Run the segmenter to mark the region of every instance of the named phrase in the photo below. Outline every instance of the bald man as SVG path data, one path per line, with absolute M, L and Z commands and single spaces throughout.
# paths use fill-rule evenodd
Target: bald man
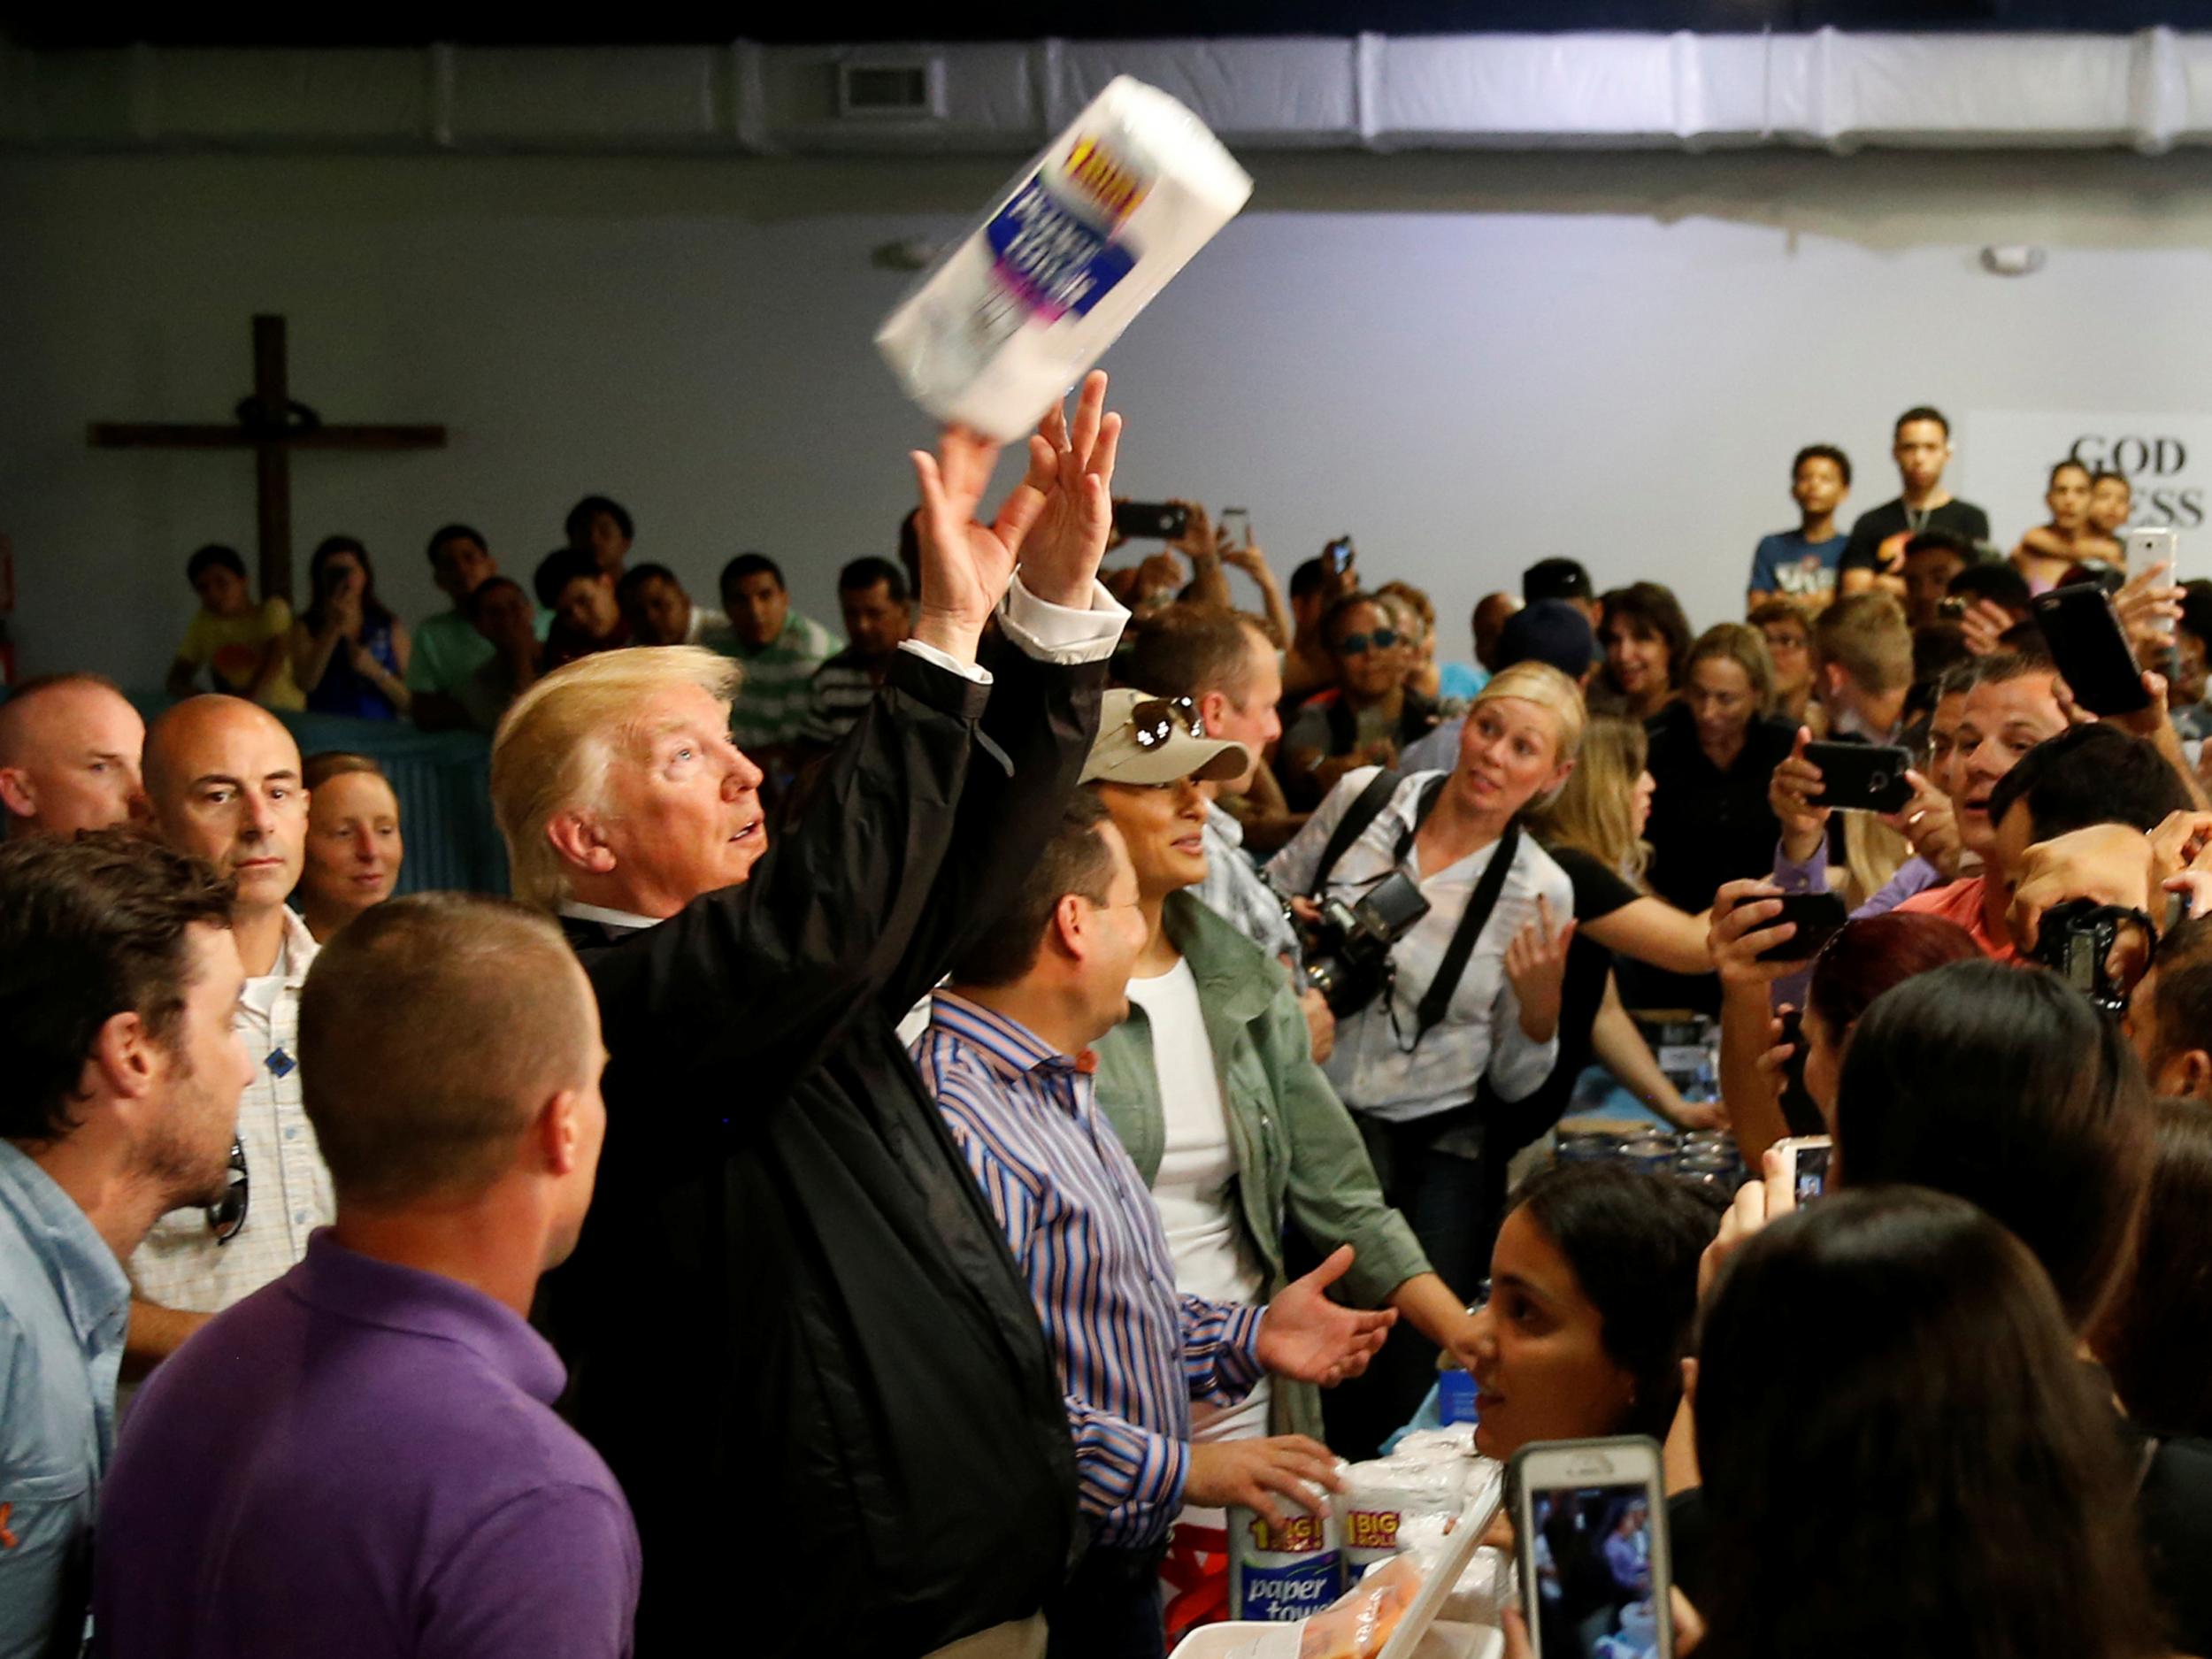
M 81 832 L 144 821 L 148 811 L 140 774 L 146 729 L 139 715 L 111 683 L 94 675 L 66 674 L 31 679 L 0 704 L 0 807 L 10 838 L 32 833 L 69 838 Z
M 147 735 L 144 777 L 157 833 L 171 848 L 199 856 L 237 884 L 231 929 L 247 979 L 235 1024 L 256 1069 L 241 1101 L 228 1208 L 174 1210 L 157 1223 L 130 1262 L 135 1289 L 125 1372 L 135 1376 L 169 1354 L 208 1317 L 286 1272 L 305 1255 L 309 1233 L 335 1214 L 331 1182 L 302 1099 L 297 1034 L 300 990 L 318 948 L 307 927 L 284 903 L 303 871 L 308 803 L 297 743 L 267 710 L 242 698 L 211 694 L 188 699 L 159 717 Z

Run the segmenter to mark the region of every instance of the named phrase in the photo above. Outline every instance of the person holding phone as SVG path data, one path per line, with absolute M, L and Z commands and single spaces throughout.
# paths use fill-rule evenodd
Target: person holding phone
M 1955 924 L 1938 918 L 1886 914 L 1847 921 L 1815 956 L 1799 1007 L 1770 1008 L 1770 987 L 1801 970 L 1803 957 L 1770 955 L 1788 945 L 1797 926 L 1783 918 L 1783 897 L 1768 884 L 1746 880 L 1724 886 L 1712 913 L 1711 949 L 1723 987 L 1719 1079 L 1728 1121 L 1746 1164 L 1755 1168 L 1770 1146 L 1792 1134 L 1832 1132 L 1842 1050 L 1855 1023 L 1878 995 L 1914 975 L 1981 955 L 1972 937 Z M 1813 1110 L 1790 1110 L 1785 1095 L 1793 1083 Z
M 1647 833 L 1652 848 L 1651 885 L 1659 896 L 1693 915 L 1707 910 L 1722 883 L 1769 868 L 1779 826 L 1766 797 L 1772 772 L 1792 746 L 1790 729 L 1766 713 L 1772 694 L 1772 666 L 1759 633 L 1743 624 L 1722 623 L 1702 635 L 1686 656 L 1684 699 L 1650 724 L 1649 770 L 1657 785 Z M 1709 979 L 1640 972 L 1630 980 L 1631 995 L 1638 1006 L 1688 1007 L 1709 1013 L 1717 1004 L 1717 987 Z
M 1436 726 L 1437 704 L 1408 684 L 1402 636 L 1379 595 L 1355 594 L 1330 607 L 1320 629 L 1335 671 L 1334 695 L 1311 700 L 1289 725 L 1281 741 L 1278 767 L 1286 801 L 1294 809 L 1310 810 L 1350 772 L 1370 765 L 1395 766 L 1402 750 Z

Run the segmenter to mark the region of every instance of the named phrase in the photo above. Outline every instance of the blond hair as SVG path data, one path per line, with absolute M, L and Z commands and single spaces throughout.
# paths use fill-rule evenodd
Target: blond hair
M 1869 592 L 1840 597 L 1824 609 L 1812 625 L 1810 636 L 1817 662 L 1839 666 L 1860 686 L 1870 693 L 1886 693 L 1910 684 L 1913 678 L 1913 645 L 1911 631 L 1903 610 L 1891 595 Z
M 1511 698 L 1532 703 L 1552 713 L 1560 729 L 1555 761 L 1562 764 L 1576 759 L 1587 718 L 1582 694 L 1573 680 L 1551 664 L 1526 659 L 1505 668 L 1492 678 L 1470 705 L 1471 711 L 1493 699 Z
M 649 699 L 672 689 L 695 686 L 725 704 L 735 695 L 742 673 L 735 661 L 697 646 L 632 647 L 589 655 L 548 674 L 519 696 L 501 720 L 491 748 L 490 787 L 495 815 L 508 849 L 515 896 L 542 910 L 557 910 L 571 891 L 568 866 L 547 837 L 547 826 L 562 811 L 602 810 L 608 765 L 617 750 L 640 742 L 635 713 Z
M 1619 716 L 1602 714 L 1592 717 L 1583 734 L 1574 771 L 1555 800 L 1532 814 L 1531 827 L 1548 845 L 1576 849 L 1590 855 L 1609 869 L 1640 880 L 1650 856 L 1649 846 L 1636 836 L 1633 801 L 1637 782 L 1646 767 L 1648 741 L 1641 724 Z

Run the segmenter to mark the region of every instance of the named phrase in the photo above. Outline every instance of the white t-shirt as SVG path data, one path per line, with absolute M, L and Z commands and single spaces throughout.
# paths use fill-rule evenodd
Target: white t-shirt
M 1233 1187 L 1239 1171 L 1215 1057 L 1206 1031 L 1195 979 L 1187 960 L 1180 959 L 1166 974 L 1130 980 L 1128 996 L 1148 1016 L 1164 1121 L 1163 1151 L 1152 1191 L 1172 1256 L 1179 1291 L 1221 1302 L 1257 1303 L 1264 1293 L 1263 1269 L 1247 1240 Z M 1200 1442 L 1263 1436 L 1267 1432 L 1268 1390 L 1264 1379 L 1245 1401 L 1228 1409 L 1194 1405 L 1194 1440 Z M 1218 1526 L 1218 1512 L 1184 1511 L 1183 1520 Z

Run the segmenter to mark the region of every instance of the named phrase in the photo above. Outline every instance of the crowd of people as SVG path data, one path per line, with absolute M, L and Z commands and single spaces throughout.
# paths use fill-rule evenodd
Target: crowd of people
M 1173 542 L 1114 557 L 1119 422 L 1097 374 L 1030 440 L 1019 484 L 987 503 L 996 446 L 956 429 L 923 454 L 896 552 L 843 568 L 842 636 L 794 613 L 777 565 L 740 554 L 706 610 L 664 564 L 633 563 L 630 513 L 587 497 L 526 592 L 465 525 L 439 528 L 426 553 L 453 610 L 408 628 L 381 603 L 360 541 L 325 540 L 297 618 L 213 545 L 188 571 L 202 602 L 152 724 L 96 676 L 51 675 L 0 702 L 0 1032 L 19 1080 L 0 1096 L 0 1655 L 664 1655 L 680 1651 L 1157 1659 L 1170 1640 L 1161 1587 L 1217 1565 L 1233 1509 L 1279 1524 L 1415 1417 L 1443 1363 L 1472 1374 L 1479 1453 L 1618 1433 L 1665 1440 L 1678 1621 L 1714 1654 L 2142 1656 L 2212 1652 L 2212 809 L 2199 767 L 2212 593 L 2124 565 L 2125 480 L 2059 465 L 2044 525 L 2001 555 L 1981 511 L 1943 493 L 1948 426 L 1924 406 L 1896 423 L 1900 496 L 1838 531 L 1850 459 L 1814 443 L 1791 472 L 1801 524 L 1758 545 L 1745 613 L 1698 629 L 1660 582 L 1600 589 L 1572 556 L 1548 550 L 1475 607 L 1462 663 L 1424 592 L 1371 576 L 1346 536 L 1278 582 L 1260 549 L 1179 502 Z M 398 795 L 366 755 L 301 752 L 287 712 L 482 729 L 514 896 L 394 893 L 404 856 Z M 1654 1515 L 1616 1500 L 1530 1540 L 1548 1633 L 1650 1628 Z M 1594 1084 L 1674 1130 L 1732 1138 L 1754 1178 L 1733 1194 L 1656 1168 L 1547 1159 L 1545 1143 Z M 2099 583 L 2141 666 L 2142 709 L 2096 718 L 2056 672 L 2031 595 Z M 1831 804 L 1842 744 L 1907 752 L 1894 810 Z M 1653 1019 L 1717 1024 L 1717 1087 L 1700 1091 L 1655 1050 Z M 1803 1203 L 1789 1158 L 1801 1136 L 1830 1139 L 1829 1193 Z

